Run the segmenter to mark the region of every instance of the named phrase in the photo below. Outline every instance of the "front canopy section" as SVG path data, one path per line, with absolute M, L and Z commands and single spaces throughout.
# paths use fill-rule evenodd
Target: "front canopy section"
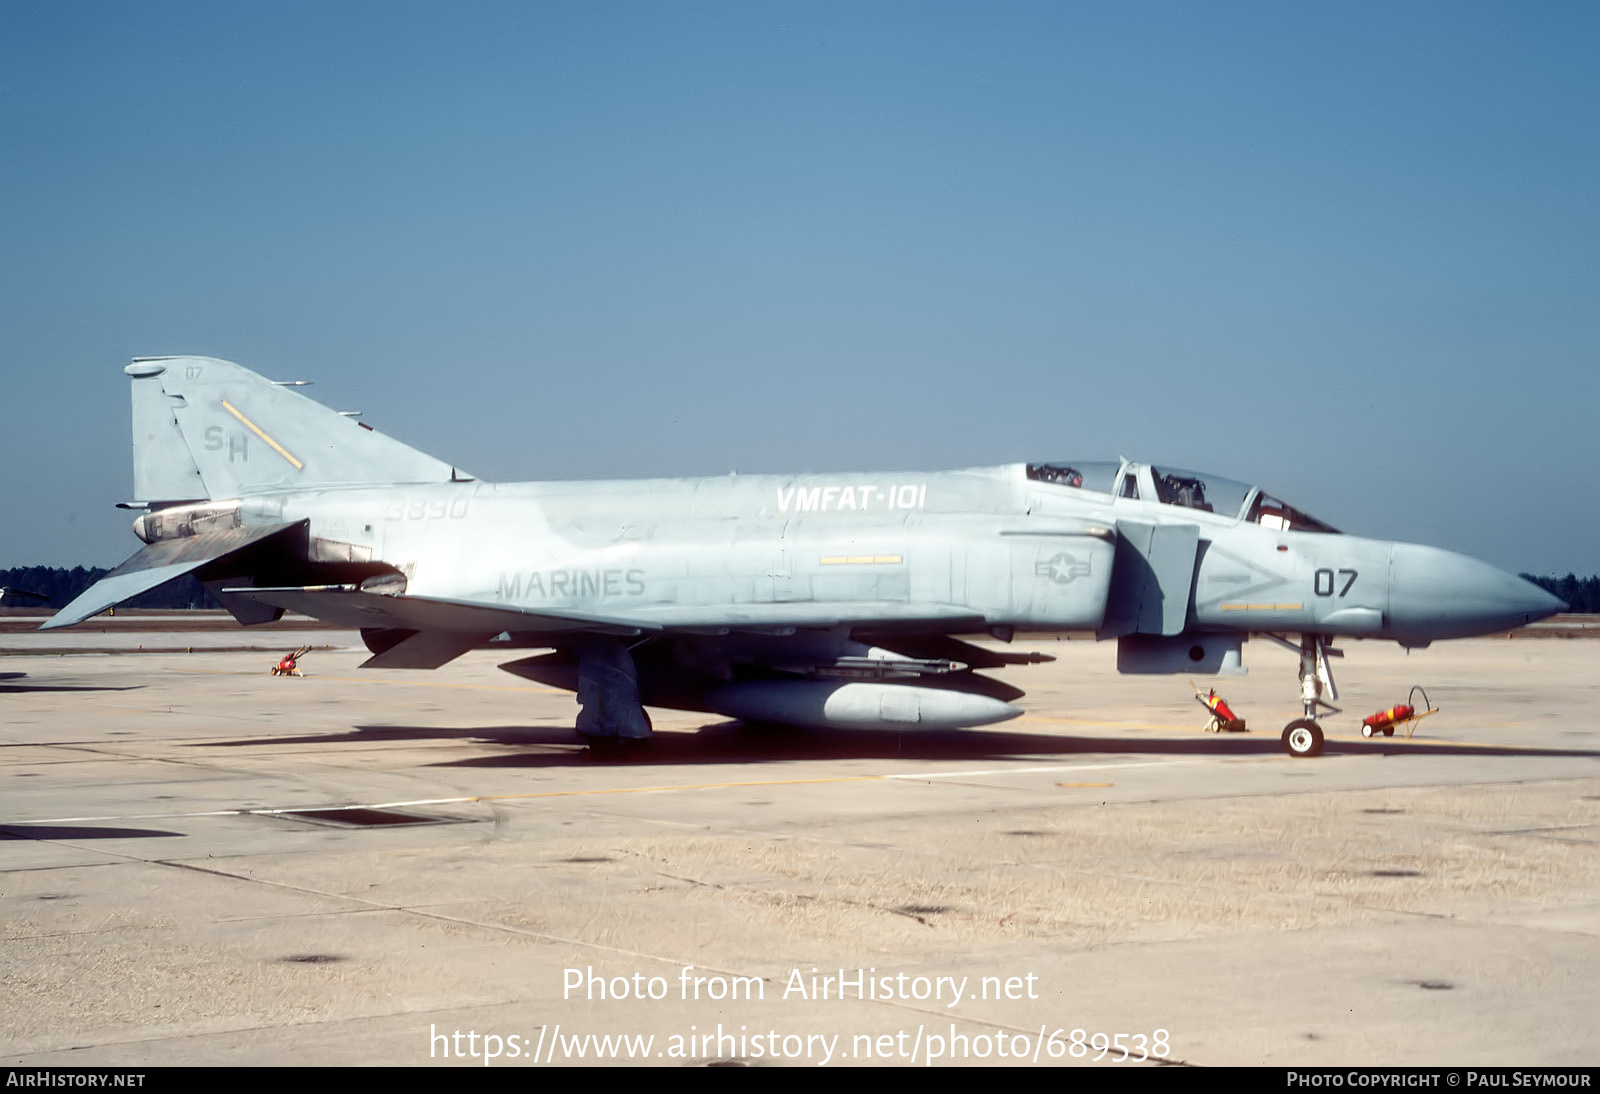
M 1254 486 L 1210 473 L 1152 467 L 1148 470 L 1159 503 L 1232 517 L 1276 530 L 1338 534 L 1338 530 Z
M 1157 500 L 1163 504 L 1234 517 L 1240 516 L 1247 496 L 1256 488 L 1241 482 L 1213 474 L 1188 470 L 1151 467 L 1150 471 Z

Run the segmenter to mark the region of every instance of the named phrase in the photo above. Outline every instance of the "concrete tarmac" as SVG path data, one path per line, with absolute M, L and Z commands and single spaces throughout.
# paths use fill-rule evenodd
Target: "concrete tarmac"
M 1526 636 L 1447 643 L 1408 654 L 1387 643 L 1349 642 L 1326 754 L 1310 761 L 1284 755 L 1278 733 L 1298 712 L 1294 655 L 1261 640 L 1246 646 L 1247 677 L 1207 679 L 1250 724 L 1248 734 L 1212 735 L 1184 677 L 1119 677 L 1112 643 L 1023 641 L 1060 659 L 999 674 L 1029 691 L 1023 719 L 965 732 L 754 733 L 718 718 L 654 710 L 658 739 L 640 756 L 596 760 L 572 740 L 573 698 L 498 671 L 493 653 L 474 653 L 436 672 L 362 671 L 358 636 L 335 631 L 144 632 L 120 625 L 79 644 L 7 634 L 0 662 L 0 981 L 0 1062 L 13 1065 L 397 1065 L 1066 1063 L 1144 1054 L 1188 1065 L 1596 1065 L 1600 1053 L 1600 641 Z M 1360 716 L 1405 701 L 1416 683 L 1439 709 L 1406 737 L 1361 739 Z M 270 677 L 274 651 L 310 642 L 303 679 Z

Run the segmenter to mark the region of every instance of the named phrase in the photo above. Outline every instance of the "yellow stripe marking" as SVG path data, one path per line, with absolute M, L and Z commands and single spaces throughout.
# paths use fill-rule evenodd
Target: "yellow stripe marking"
M 230 413 L 287 461 L 297 470 L 303 469 L 303 463 L 297 459 L 260 428 L 226 400 L 222 400 L 221 405 Z
M 904 560 L 901 555 L 860 555 L 858 556 L 828 556 L 820 558 L 820 565 L 866 565 L 899 564 Z

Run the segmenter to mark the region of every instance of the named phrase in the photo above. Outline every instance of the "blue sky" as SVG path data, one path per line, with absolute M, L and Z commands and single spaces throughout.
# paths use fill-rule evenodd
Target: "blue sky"
M 125 364 L 131 356 L 192 352 L 229 358 L 273 377 L 316 380 L 309 394 L 484 477 L 498 480 L 957 467 L 1034 458 L 1147 458 L 1259 482 L 1349 532 L 1445 545 L 1517 570 L 1600 572 L 1600 521 L 1593 499 L 1600 392 L 1600 7 L 1590 3 L 506 3 L 0 3 L 0 452 L 10 470 L 0 564 L 114 564 L 137 546 L 115 504 L 131 490 Z

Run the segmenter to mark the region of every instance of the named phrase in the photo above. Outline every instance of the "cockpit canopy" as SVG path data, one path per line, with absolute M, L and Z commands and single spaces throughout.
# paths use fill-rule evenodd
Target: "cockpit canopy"
M 1025 465 L 1029 480 L 1135 500 L 1150 491 L 1158 503 L 1236 518 L 1277 530 L 1338 534 L 1338 530 L 1252 485 L 1208 473 L 1141 465 L 1127 461 L 1055 461 Z
M 1074 461 L 1031 464 L 1027 464 L 1027 474 L 1030 479 L 1094 491 L 1100 493 L 1113 494 L 1118 472 L 1122 466 L 1121 461 Z

